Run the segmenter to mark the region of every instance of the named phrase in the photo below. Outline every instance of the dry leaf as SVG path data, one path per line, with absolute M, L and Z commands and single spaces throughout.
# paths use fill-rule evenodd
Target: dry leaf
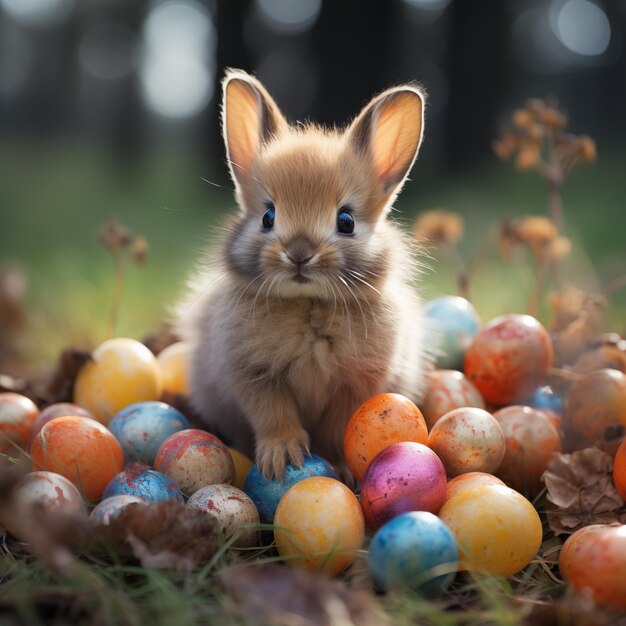
M 73 398 L 73 390 L 76 377 L 81 369 L 91 358 L 91 353 L 84 350 L 70 348 L 62 351 L 57 363 L 56 368 L 51 377 L 46 390 L 47 399 L 49 403 L 66 402 L 72 402 Z
M 607 524 L 626 520 L 626 510 L 623 500 L 616 490 L 613 482 L 612 471 L 613 464 L 610 456 L 597 448 L 588 448 L 569 454 L 555 454 L 543 476 L 547 489 L 547 505 L 548 523 L 556 535 L 572 533 L 582 527 L 592 524 Z
M 290 626 L 296 624 L 300 626 L 387 626 L 389 621 L 380 608 L 374 596 L 364 591 L 352 590 L 340 582 L 330 579 L 322 574 L 271 564 L 261 564 L 223 571 L 220 578 L 226 589 L 248 618 L 277 626 Z

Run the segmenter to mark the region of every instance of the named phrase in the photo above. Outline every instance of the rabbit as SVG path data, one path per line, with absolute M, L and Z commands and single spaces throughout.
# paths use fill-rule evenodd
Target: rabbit
M 420 87 L 410 84 L 393 87 L 373 98 L 345 130 L 327 129 L 310 123 L 290 125 L 262 84 L 243 70 L 227 70 L 223 83 L 222 124 L 228 162 L 239 210 L 224 229 L 216 264 L 200 271 L 180 314 L 179 333 L 192 344 L 189 379 L 191 404 L 214 434 L 253 458 L 264 477 L 283 479 L 287 463 L 300 467 L 309 450 L 333 463 L 344 479 L 351 480 L 343 452 L 344 429 L 355 409 L 367 399 L 381 392 L 399 392 L 418 402 L 430 363 L 424 335 L 425 325 L 413 282 L 420 269 L 409 238 L 387 216 L 415 161 L 422 140 L 425 97 Z

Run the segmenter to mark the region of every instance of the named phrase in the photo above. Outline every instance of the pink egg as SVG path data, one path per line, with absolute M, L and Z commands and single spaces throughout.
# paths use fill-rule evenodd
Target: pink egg
M 448 477 L 451 478 L 467 472 L 494 472 L 500 464 L 505 453 L 505 439 L 502 429 L 496 419 L 488 412 L 479 408 L 468 407 L 455 409 L 441 417 L 433 427 L 429 435 L 428 445 L 439 457 L 443 463 Z
M 370 527 L 377 529 L 387 521 L 406 511 L 426 511 L 436 514 L 444 501 L 447 483 L 445 469 L 441 461 L 430 448 L 415 442 L 401 442 L 392 445 L 380 452 L 373 460 L 366 471 L 361 488 L 361 502 L 365 518 Z
M 154 465 L 155 469 L 173 479 L 183 494 L 189 496 L 204 486 L 232 482 L 235 476 L 235 468 L 233 459 L 228 449 L 219 438 L 205 431 L 197 429 L 185 429 L 171 435 L 163 442 L 156 455 Z
M 485 409 L 485 403 L 477 388 L 472 384 L 462 372 L 455 370 L 436 370 L 428 375 L 428 383 L 421 406 L 422 412 L 430 430 L 440 417 L 454 409 L 464 407 L 474 407 Z
M 33 438 L 37 435 L 43 426 L 48 422 L 57 417 L 72 416 L 87 417 L 92 419 L 96 419 L 92 413 L 76 404 L 72 403 L 56 403 L 48 406 L 42 410 L 36 419 L 33 426 Z

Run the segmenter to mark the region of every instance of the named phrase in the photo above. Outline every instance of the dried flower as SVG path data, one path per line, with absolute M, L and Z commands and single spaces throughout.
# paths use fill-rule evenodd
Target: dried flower
M 453 245 L 462 239 L 464 228 L 463 218 L 458 214 L 439 209 L 425 212 L 418 217 L 413 228 L 413 232 L 416 238 L 429 241 L 435 243 L 439 242 Z
M 140 235 L 135 238 L 133 242 L 132 255 L 133 262 L 137 265 L 143 265 L 147 261 L 149 246 L 145 237 Z
M 98 238 L 100 242 L 105 248 L 111 252 L 125 248 L 130 245 L 132 238 L 132 233 L 127 227 L 115 221 L 110 221 L 101 228 L 98 234 Z
M 532 98 L 526 101 L 526 109 L 536 117 L 539 117 L 544 111 L 546 107 L 545 103 L 542 99 L 536 98 Z
M 586 135 L 579 136 L 579 148 L 581 157 L 584 162 L 591 163 L 595 161 L 597 157 L 597 150 L 595 142 L 592 138 Z
M 556 108 L 550 107 L 546 107 L 539 116 L 540 120 L 545 126 L 554 130 L 560 130 L 566 127 L 568 122 L 567 116 Z
M 525 109 L 515 109 L 512 115 L 512 120 L 515 126 L 519 128 L 526 128 L 532 125 L 534 121 L 531 113 Z
M 547 244 L 546 252 L 548 259 L 554 262 L 558 262 L 564 259 L 570 254 L 572 247 L 571 241 L 566 236 L 558 236 Z
M 544 246 L 553 241 L 558 237 L 558 231 L 554 223 L 549 218 L 542 216 L 529 216 L 524 218 L 519 222 L 518 231 L 521 240 L 531 246 L 539 245 Z
M 515 163 L 516 168 L 521 171 L 528 171 L 537 165 L 540 159 L 540 154 L 538 150 L 530 147 L 519 150 Z

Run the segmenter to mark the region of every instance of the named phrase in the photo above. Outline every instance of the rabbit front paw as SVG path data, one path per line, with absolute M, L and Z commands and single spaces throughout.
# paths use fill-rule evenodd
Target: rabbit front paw
M 266 479 L 284 480 L 286 465 L 290 464 L 300 468 L 304 459 L 304 455 L 309 453 L 309 437 L 305 430 L 301 429 L 287 436 L 263 438 L 258 440 L 256 458 L 258 468 Z

